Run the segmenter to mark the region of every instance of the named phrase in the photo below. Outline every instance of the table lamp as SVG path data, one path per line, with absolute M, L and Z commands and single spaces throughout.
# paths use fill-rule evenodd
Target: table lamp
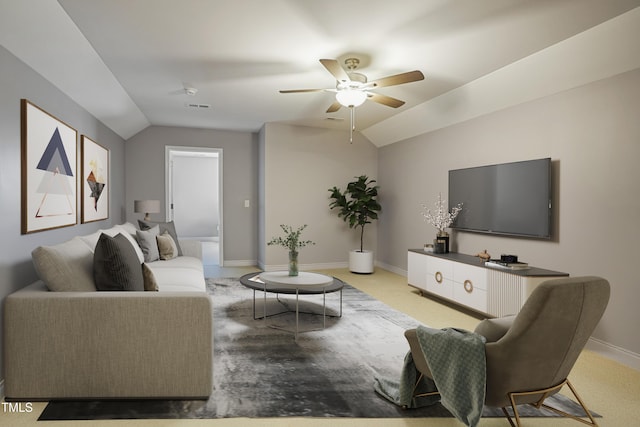
M 150 213 L 160 213 L 160 200 L 134 200 L 134 213 L 145 213 L 144 220 L 146 221 L 150 221 Z

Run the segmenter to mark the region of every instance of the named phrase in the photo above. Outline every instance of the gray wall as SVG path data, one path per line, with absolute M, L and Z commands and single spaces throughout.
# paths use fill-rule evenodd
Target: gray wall
M 612 293 L 610 304 L 594 336 L 598 339 L 636 354 L 640 354 L 640 336 L 636 331 L 640 316 L 637 305 L 640 300 L 640 282 L 637 271 L 640 235 L 640 119 L 640 69 L 630 72 L 403 141 L 380 149 L 379 160 L 381 195 L 385 201 L 385 214 L 379 222 L 378 259 L 397 270 L 407 270 L 406 252 L 408 248 L 417 248 L 434 238 L 435 230 L 421 218 L 421 203 L 432 204 L 439 193 L 448 194 L 448 170 L 473 166 L 546 157 L 553 158 L 555 236 L 551 241 L 499 237 L 459 232 L 453 235 L 454 250 L 473 255 L 485 249 L 495 257 L 503 253 L 517 254 L 522 260 L 539 267 L 563 271 L 573 275 L 599 275 L 611 281 Z
M 125 175 L 124 170 L 124 141 L 29 67 L 23 63 L 1 46 L 0 48 L 0 144 L 0 230 L 2 241 L 0 248 L 0 298 L 2 302 L 7 295 L 33 282 L 37 277 L 31 261 L 31 251 L 39 245 L 52 245 L 65 241 L 74 236 L 91 233 L 101 228 L 106 228 L 123 221 Z M 80 137 L 83 133 L 110 150 L 110 216 L 109 220 L 23 235 L 20 234 L 20 220 L 21 216 L 20 203 L 21 162 L 20 151 L 21 144 L 20 127 L 20 100 L 24 97 L 39 107 L 76 129 L 78 133 L 78 171 L 80 159 Z M 80 206 L 80 183 L 78 179 L 78 210 Z M 3 318 L 0 307 L 0 323 Z
M 261 153 L 261 188 L 263 192 L 261 199 L 264 209 L 261 220 L 260 239 L 266 241 L 283 234 L 279 224 L 285 224 L 296 228 L 305 224 L 309 226 L 302 234 L 303 240 L 313 240 L 317 245 L 302 248 L 299 261 L 303 266 L 312 264 L 316 268 L 347 265 L 349 250 L 359 248 L 359 233 L 350 229 L 329 207 L 329 188 L 336 186 L 344 190 L 347 183 L 364 174 L 373 179 L 377 179 L 377 148 L 361 134 L 355 134 L 353 143 L 349 143 L 349 132 L 270 123 L 265 125 L 260 135 Z M 266 246 L 259 262 L 266 269 L 281 268 L 287 264 L 288 252 L 279 246 Z M 377 244 L 376 224 L 365 227 L 365 248 L 373 250 Z
M 176 146 L 221 148 L 223 152 L 222 168 L 223 172 L 223 251 L 225 265 L 255 263 L 257 259 L 258 153 L 258 135 L 250 132 L 237 132 L 203 129 L 173 127 L 151 126 L 128 140 L 126 146 L 126 171 L 127 177 L 126 200 L 126 216 L 129 221 L 136 223 L 142 216 L 133 212 L 133 202 L 137 199 L 157 199 L 161 201 L 161 213 L 152 215 L 153 220 L 165 220 L 165 146 Z M 250 200 L 250 208 L 244 208 L 244 200 Z M 178 234 L 180 234 L 180 224 L 176 224 Z

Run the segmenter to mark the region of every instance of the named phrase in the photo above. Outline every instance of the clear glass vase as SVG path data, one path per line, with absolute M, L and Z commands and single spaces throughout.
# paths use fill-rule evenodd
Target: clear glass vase
M 299 271 L 298 268 L 298 252 L 296 251 L 290 251 L 289 254 L 289 261 L 288 268 L 289 276 L 298 276 Z

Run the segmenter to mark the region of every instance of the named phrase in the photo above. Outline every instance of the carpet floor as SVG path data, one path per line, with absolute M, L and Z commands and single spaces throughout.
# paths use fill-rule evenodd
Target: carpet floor
M 373 384 L 376 375 L 398 378 L 408 346 L 403 334 L 404 330 L 418 326 L 417 321 L 346 284 L 342 296 L 342 317 L 327 317 L 325 325 L 322 315 L 300 314 L 300 334 L 294 340 L 295 313 L 284 313 L 261 320 L 254 320 L 253 291 L 243 286 L 235 279 L 208 279 L 207 284 L 214 306 L 214 391 L 208 400 L 53 401 L 48 404 L 39 420 L 117 419 L 169 419 L 245 417 L 259 418 L 280 417 L 349 417 L 368 418 L 451 417 L 450 413 L 439 404 L 423 408 L 404 410 L 382 398 L 374 391 Z M 282 312 L 285 307 L 295 308 L 295 297 L 267 294 L 267 314 Z M 561 395 L 555 395 L 546 402 L 573 414 L 584 417 L 582 409 L 576 403 Z M 322 313 L 323 295 L 309 295 L 300 298 L 300 311 Z M 525 405 L 519 410 L 522 417 L 541 417 L 556 416 L 553 412 Z M 340 292 L 326 295 L 327 314 L 337 315 L 340 311 Z M 501 409 L 485 407 L 483 417 L 503 417 Z M 256 308 L 258 316 L 262 315 L 263 303 L 262 292 L 257 292 Z

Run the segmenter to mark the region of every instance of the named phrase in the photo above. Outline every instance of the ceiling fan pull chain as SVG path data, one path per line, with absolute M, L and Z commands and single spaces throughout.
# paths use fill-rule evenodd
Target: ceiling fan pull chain
M 355 109 L 354 107 L 350 107 L 350 118 L 351 122 L 350 131 L 350 143 L 354 142 L 353 141 L 353 132 L 355 129 Z

